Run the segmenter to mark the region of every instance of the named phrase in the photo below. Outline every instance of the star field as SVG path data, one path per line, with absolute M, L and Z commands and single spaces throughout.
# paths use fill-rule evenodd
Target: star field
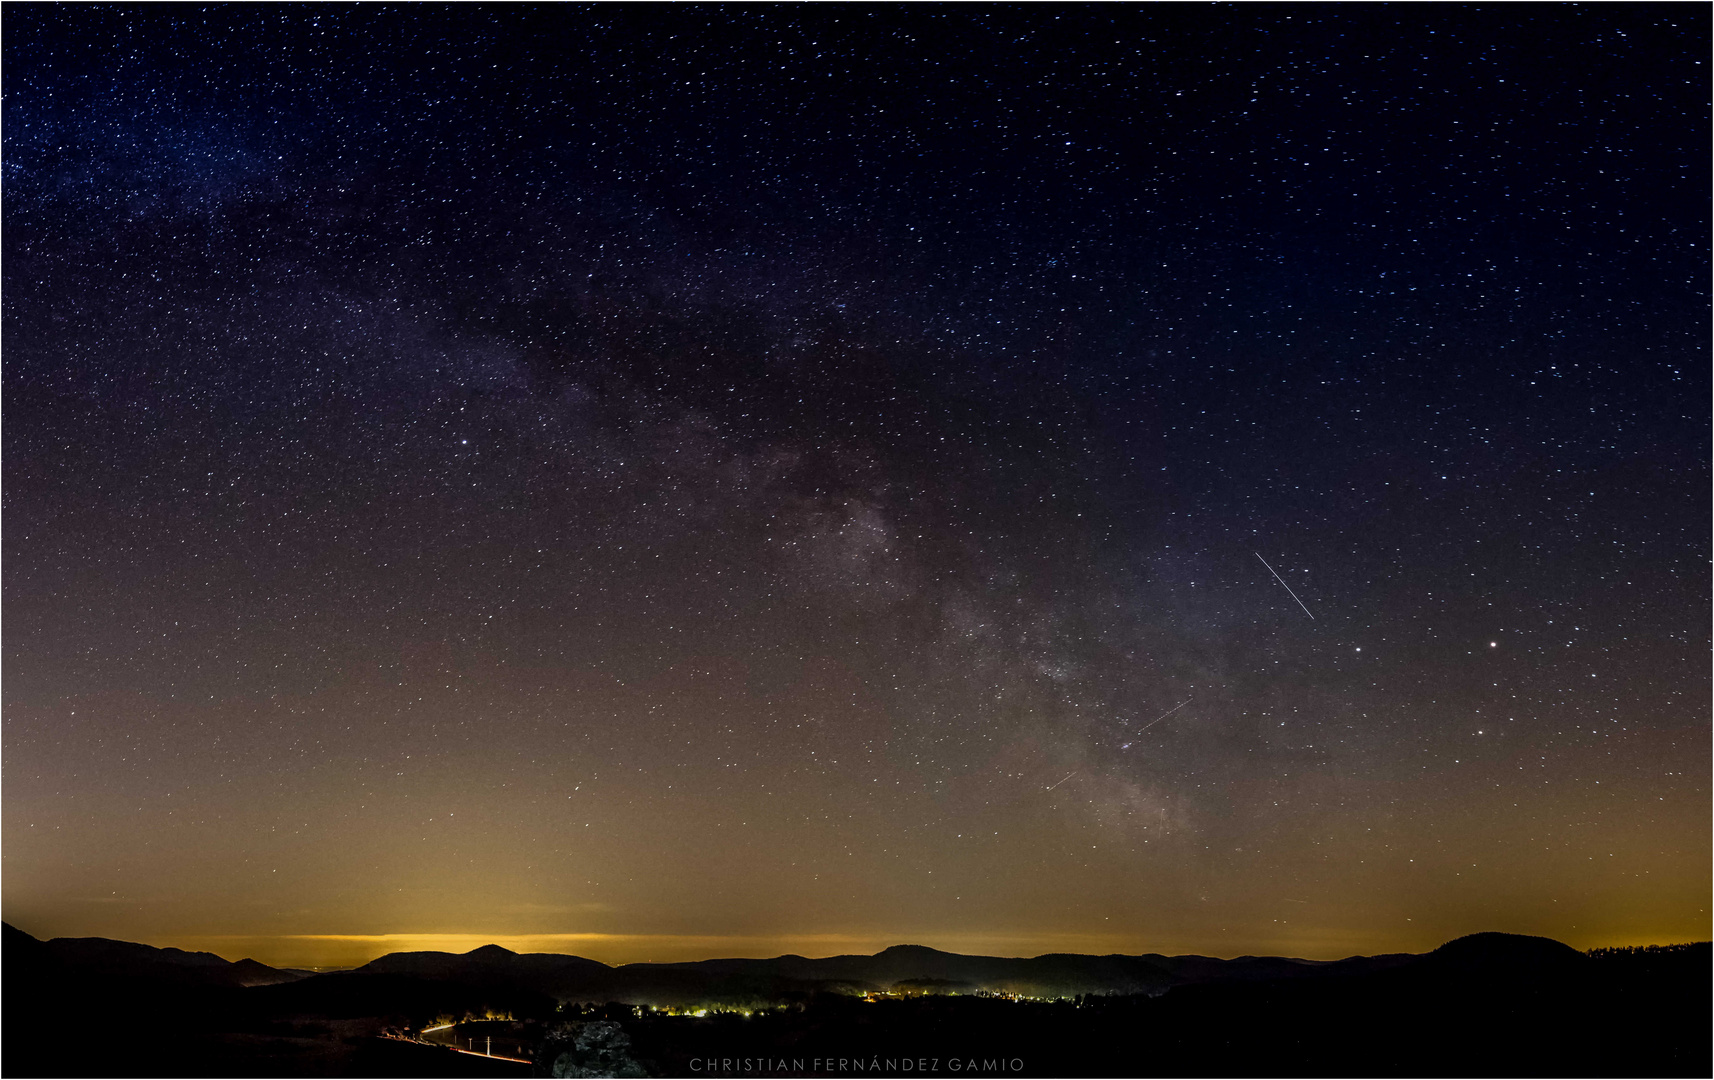
M 36 934 L 95 934 L 308 964 L 370 956 L 395 937 L 531 941 L 609 961 L 877 947 L 905 940 L 965 950 L 1331 955 L 1425 948 L 1478 929 L 1547 934 L 1581 947 L 1706 938 L 1709 902 L 1706 11 L 1690 5 L 1144 8 L 59 8 L 19 4 L 5 12 L 5 917 Z

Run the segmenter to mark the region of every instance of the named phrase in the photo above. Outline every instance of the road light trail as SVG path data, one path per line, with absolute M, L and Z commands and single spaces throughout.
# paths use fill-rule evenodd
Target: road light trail
M 496 1054 L 490 1054 L 454 1047 L 448 1047 L 457 1053 L 493 1060 L 527 1064 L 533 1064 L 532 1060 Z
M 1313 620 L 1314 616 L 1290 587 L 1273 569 L 1259 553 L 1255 553 L 1257 558 L 1262 561 L 1264 565 L 1276 579 L 1283 586 L 1309 617 Z

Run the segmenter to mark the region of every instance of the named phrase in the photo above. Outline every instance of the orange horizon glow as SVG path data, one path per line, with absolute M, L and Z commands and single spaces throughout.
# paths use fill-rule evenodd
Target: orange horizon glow
M 1428 952 L 1463 933 L 1399 945 L 1339 948 L 1330 937 L 1302 936 L 1294 949 L 1289 940 L 1251 949 L 1220 947 L 1217 942 L 1186 939 L 1149 941 L 1140 935 L 1114 934 L 1007 935 L 978 933 L 742 935 L 579 933 L 489 934 L 464 932 L 399 932 L 374 934 L 166 935 L 140 942 L 155 947 L 214 953 L 229 961 L 247 958 L 275 967 L 319 970 L 355 968 L 392 953 L 421 952 L 467 953 L 492 944 L 516 953 L 548 953 L 579 956 L 616 967 L 633 963 L 678 963 L 712 959 L 767 958 L 791 955 L 819 958 L 840 955 L 871 955 L 896 945 L 920 945 L 962 955 L 1032 957 L 1055 953 L 1212 956 L 1275 955 L 1322 961 L 1392 952 Z M 1711 934 L 1663 928 L 1662 932 L 1590 936 L 1542 934 L 1578 949 L 1674 944 L 1709 939 Z

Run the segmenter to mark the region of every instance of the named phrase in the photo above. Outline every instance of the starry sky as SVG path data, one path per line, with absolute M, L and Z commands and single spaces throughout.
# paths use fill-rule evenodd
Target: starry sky
M 1352 953 L 1426 949 L 1475 930 L 1547 934 L 1579 947 L 1706 939 L 1710 920 L 1707 8 L 1646 3 L 1497 5 L 60 7 L 10 3 L 4 21 L 4 911 L 36 936 L 94 934 L 299 964 L 353 964 L 395 948 L 503 944 L 619 960 L 870 951 L 905 941 L 970 952 Z

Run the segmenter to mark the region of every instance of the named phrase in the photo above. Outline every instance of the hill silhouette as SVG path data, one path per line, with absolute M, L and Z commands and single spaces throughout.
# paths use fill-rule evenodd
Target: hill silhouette
M 1447 943 L 1421 958 L 1419 962 L 1426 967 L 1467 975 L 1502 975 L 1508 977 L 1565 975 L 1587 970 L 1592 961 L 1589 956 L 1551 938 L 1489 932 L 1464 936 Z
M 137 1075 L 478 1075 L 528 1068 L 383 1036 L 389 1031 L 420 1031 L 442 1017 L 512 1017 L 464 1030 L 520 1047 L 566 1045 L 553 1026 L 603 1021 L 621 1026 L 638 1061 L 656 1075 L 690 1075 L 697 1054 L 812 1056 L 822 1047 L 933 1056 L 977 1052 L 1027 1063 L 1015 1072 L 1068 1076 L 1136 1075 L 1706 1075 L 1709 1070 L 1709 945 L 1582 953 L 1547 938 L 1487 933 L 1456 939 L 1431 952 L 1314 961 L 1277 957 L 1052 954 L 1030 958 L 971 956 L 904 944 L 870 955 L 717 959 L 671 964 L 610 965 L 569 954 L 519 954 L 492 944 L 466 953 L 394 952 L 351 971 L 311 974 L 200 953 L 94 938 L 39 940 L 6 925 L 4 1018 L 7 1033 L 0 1068 L 8 1075 L 85 1075 L 98 1055 L 120 1054 Z M 693 1004 L 716 1011 L 705 1017 L 653 1012 L 636 1006 Z M 153 1055 L 138 1048 L 171 1044 L 171 1054 Z
M 63 938 L 40 941 L 8 924 L 4 924 L 4 944 L 10 969 L 14 957 L 29 965 L 57 965 L 69 972 L 83 972 L 99 978 L 128 978 L 203 985 L 245 987 L 286 983 L 309 977 L 313 972 L 271 967 L 249 958 L 231 962 L 209 952 L 190 952 L 170 947 L 164 948 L 97 937 Z
M 950 953 L 919 945 L 895 945 L 873 955 L 852 954 L 813 959 L 793 954 L 770 958 L 727 958 L 671 963 L 635 963 L 612 967 L 590 959 L 560 954 L 518 954 L 492 944 L 467 953 L 419 952 L 387 954 L 355 970 L 356 975 L 392 974 L 489 986 L 511 985 L 569 1000 L 610 1001 L 666 1006 L 704 1001 L 835 990 L 880 992 L 901 982 L 943 982 L 999 994 L 1044 998 L 1072 997 L 1083 994 L 1157 994 L 1175 986 L 1227 980 L 1252 981 L 1309 978 L 1389 969 L 1412 960 L 1408 954 L 1315 961 L 1276 957 L 1244 957 L 1228 960 L 1204 956 L 1048 954 L 1027 959 Z

